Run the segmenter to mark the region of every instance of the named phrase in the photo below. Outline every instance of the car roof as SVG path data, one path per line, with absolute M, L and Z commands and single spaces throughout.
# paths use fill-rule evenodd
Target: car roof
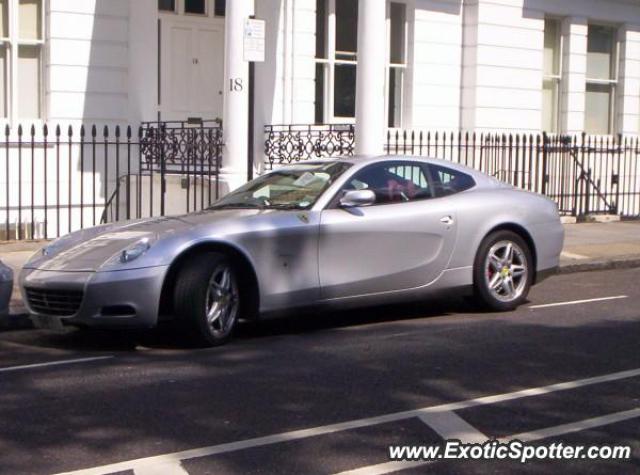
M 292 163 L 290 165 L 335 162 L 344 162 L 359 166 L 360 169 L 363 165 L 375 163 L 400 160 L 409 161 L 414 161 L 446 167 L 472 175 L 478 184 L 487 185 L 494 185 L 500 182 L 497 179 L 470 167 L 447 160 L 437 158 L 421 156 L 393 154 L 386 154 L 382 155 L 361 155 L 333 157 L 305 160 Z

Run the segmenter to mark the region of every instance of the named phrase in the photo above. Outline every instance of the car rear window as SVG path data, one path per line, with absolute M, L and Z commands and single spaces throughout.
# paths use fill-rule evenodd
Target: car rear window
M 476 184 L 473 178 L 469 175 L 462 172 L 438 165 L 429 164 L 429 169 L 432 179 L 435 193 L 437 197 L 447 196 L 467 190 L 475 186 Z

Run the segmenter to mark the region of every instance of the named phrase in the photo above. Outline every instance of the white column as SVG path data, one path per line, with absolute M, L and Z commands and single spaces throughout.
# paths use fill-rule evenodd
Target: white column
M 227 2 L 225 24 L 224 91 L 223 126 L 224 147 L 222 172 L 222 181 L 227 185 L 227 191 L 231 191 L 246 182 L 247 174 L 248 149 L 247 145 L 248 135 L 248 63 L 243 60 L 243 32 L 246 19 L 253 14 L 253 0 L 234 0 Z
M 386 22 L 386 0 L 360 0 L 358 11 L 358 37 L 356 99 L 356 154 L 382 154 L 385 135 L 385 81 L 387 53 Z
M 572 134 L 580 133 L 584 130 L 585 118 L 586 74 L 588 24 L 586 18 L 570 17 L 562 20 L 563 52 L 563 59 L 561 114 L 561 132 Z
M 625 135 L 635 135 L 639 133 L 640 102 L 640 26 L 627 24 L 622 26 L 619 33 L 620 55 L 620 65 L 618 81 L 619 85 L 618 99 L 616 109 L 617 131 Z

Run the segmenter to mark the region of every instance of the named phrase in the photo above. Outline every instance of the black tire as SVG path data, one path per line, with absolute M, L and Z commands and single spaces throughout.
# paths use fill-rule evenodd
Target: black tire
M 500 312 L 513 310 L 525 302 L 532 283 L 534 274 L 533 261 L 530 248 L 521 236 L 511 231 L 504 230 L 491 233 L 481 243 L 475 257 L 473 273 L 474 285 L 474 294 L 477 302 L 487 309 Z M 511 259 L 519 263 L 507 266 L 507 260 L 503 261 L 497 266 L 502 269 L 494 269 L 494 275 L 489 267 L 489 254 L 492 250 L 500 251 L 503 243 L 512 243 L 513 252 L 518 254 Z M 522 264 L 525 265 L 526 272 L 519 277 L 516 284 L 514 269 Z M 494 280 L 498 281 L 493 291 L 490 287 L 490 282 Z M 514 288 L 512 295 L 507 288 Z M 494 258 L 491 263 L 497 263 Z M 505 267 L 510 267 L 506 271 Z M 511 287 L 508 283 L 510 279 Z
M 238 275 L 231 260 L 221 253 L 209 252 L 193 256 L 185 262 L 178 274 L 174 292 L 174 306 L 177 321 L 181 324 L 191 339 L 200 346 L 218 346 L 224 344 L 231 338 L 239 317 L 240 309 L 240 292 L 238 282 Z M 235 297 L 223 298 L 222 296 L 212 297 L 213 289 L 210 285 L 212 280 L 216 279 L 220 269 L 228 269 L 236 292 Z M 220 306 L 224 309 L 223 303 L 235 303 L 234 314 L 225 325 L 222 314 L 212 322 L 208 321 L 207 311 L 212 307 L 211 298 L 219 300 Z

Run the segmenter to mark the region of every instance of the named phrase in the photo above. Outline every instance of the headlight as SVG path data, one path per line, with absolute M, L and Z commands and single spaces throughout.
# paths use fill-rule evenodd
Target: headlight
M 144 254 L 151 246 L 151 240 L 147 237 L 140 240 L 127 248 L 120 253 L 120 263 L 128 263 L 138 258 Z

